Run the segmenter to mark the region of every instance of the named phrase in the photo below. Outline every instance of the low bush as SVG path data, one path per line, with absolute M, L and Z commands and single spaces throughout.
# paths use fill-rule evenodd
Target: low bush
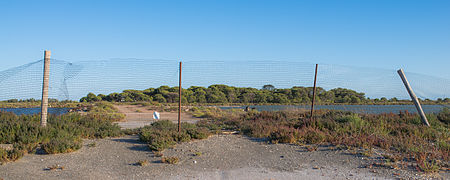
M 58 137 L 54 139 L 53 139 L 49 142 L 42 144 L 42 148 L 46 153 L 50 154 L 67 153 L 75 151 L 81 148 L 82 144 L 81 139 L 77 139 L 73 137 Z
M 284 143 L 317 144 L 327 143 L 339 146 L 352 147 L 356 147 L 370 150 L 375 147 L 383 149 L 388 153 L 397 154 L 403 159 L 413 159 L 419 164 L 422 171 L 430 172 L 435 171 L 437 165 L 442 166 L 449 167 L 450 127 L 448 120 L 450 116 L 450 110 L 446 109 L 437 114 L 426 114 L 432 127 L 427 127 L 423 125 L 418 115 L 410 113 L 406 111 L 398 114 L 389 113 L 385 114 L 357 114 L 349 112 L 326 110 L 317 110 L 313 123 L 309 122 L 309 113 L 298 111 L 256 112 L 250 112 L 232 116 L 222 116 L 228 112 L 220 112 L 214 113 L 219 117 L 210 117 L 205 121 L 203 126 L 208 127 L 225 127 L 231 130 L 239 131 L 243 134 L 251 137 L 264 138 L 273 143 Z M 421 153 L 428 153 L 428 155 L 417 159 Z
M 112 122 L 119 121 L 123 120 L 125 117 L 125 115 L 119 112 L 117 108 L 112 104 L 107 102 L 101 101 L 102 102 L 98 102 L 93 106 L 89 108 L 87 116 L 91 117 L 91 119 L 98 119 L 100 120 Z
M 141 166 L 147 166 L 149 164 L 148 160 L 139 160 L 136 164 L 136 165 Z
M 162 157 L 161 161 L 162 163 L 173 164 L 177 164 L 179 162 L 179 158 L 177 157 Z
M 17 149 L 7 150 L 0 148 L 0 165 L 7 162 L 15 161 L 19 159 L 24 156 L 25 152 L 22 150 Z
M 161 120 L 163 121 L 158 121 L 149 126 L 146 126 L 140 129 L 138 133 L 141 141 L 147 142 L 151 150 L 160 151 L 174 146 L 180 142 L 187 142 L 193 139 L 203 139 L 207 138 L 210 134 L 209 130 L 204 127 L 200 127 L 194 124 L 182 123 L 182 131 L 180 132 L 176 131 L 178 130 L 177 124 L 175 124 L 170 121 L 166 120 Z
M 318 144 L 323 142 L 327 140 L 325 133 L 317 129 L 308 127 L 307 128 L 303 128 L 301 131 L 301 139 L 302 143 L 313 144 Z
M 272 143 L 293 143 L 297 142 L 300 138 L 300 134 L 298 130 L 294 128 L 290 128 L 284 127 L 275 130 L 270 134 L 269 138 Z
M 440 121 L 446 124 L 450 124 L 450 108 L 445 107 L 442 111 L 438 113 L 437 118 Z
M 2 157 L 1 162 L 6 162 L 18 159 L 25 153 L 32 152 L 41 144 L 41 148 L 46 152 L 50 154 L 71 152 L 81 148 L 82 138 L 95 138 L 114 137 L 122 135 L 120 128 L 117 124 L 113 124 L 112 121 L 116 118 L 112 118 L 109 114 L 105 116 L 100 113 L 94 116 L 90 115 L 82 115 L 74 112 L 58 116 L 54 115 L 48 115 L 47 127 L 40 127 L 40 115 L 22 115 L 18 116 L 12 113 L 6 112 L 0 112 L 0 144 L 14 144 L 14 151 L 9 152 L 8 159 Z M 110 105 L 100 104 L 99 107 L 93 107 L 93 109 L 107 109 L 112 107 Z M 95 112 L 100 112 L 99 110 L 95 110 Z

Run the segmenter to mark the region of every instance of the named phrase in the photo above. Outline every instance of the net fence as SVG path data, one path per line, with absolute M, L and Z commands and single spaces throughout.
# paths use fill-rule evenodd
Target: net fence
M 61 100 L 73 100 L 77 101 L 91 92 L 95 94 L 102 94 L 119 93 L 126 89 L 143 90 L 150 88 L 157 88 L 164 85 L 171 87 L 178 86 L 179 61 L 155 59 L 115 59 L 99 61 L 90 61 L 70 62 L 51 58 L 50 73 L 49 98 Z M 271 85 L 275 88 L 280 89 L 296 87 L 309 87 L 313 86 L 315 64 L 306 62 L 278 61 L 183 61 L 182 68 L 182 87 L 186 89 L 193 86 L 207 87 L 216 84 L 238 87 L 247 87 L 260 89 L 265 85 Z M 388 98 L 409 99 L 409 95 L 395 69 L 383 69 L 324 64 L 319 64 L 317 82 L 317 86 L 327 90 L 338 88 L 345 88 L 364 93 L 366 97 L 373 99 L 383 97 Z M 34 62 L 0 72 L 0 100 L 19 99 L 41 99 L 42 89 L 43 59 Z M 422 99 L 444 99 L 450 97 L 450 80 L 406 71 L 406 75 L 417 96 Z

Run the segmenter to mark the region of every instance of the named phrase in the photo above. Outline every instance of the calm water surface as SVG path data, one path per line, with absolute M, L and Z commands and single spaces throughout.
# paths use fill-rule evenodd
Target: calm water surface
M 399 111 L 404 111 L 406 110 L 412 113 L 416 113 L 417 111 L 414 105 L 317 105 L 314 109 L 326 109 L 335 110 L 350 111 L 356 113 L 378 114 L 385 113 L 399 113 Z M 276 111 L 280 110 L 299 109 L 310 109 L 311 105 L 257 105 L 248 107 L 255 108 L 259 111 Z M 450 107 L 449 105 L 421 105 L 425 113 L 437 113 L 445 107 Z M 219 107 L 222 109 L 229 109 L 236 108 L 243 109 L 247 106 L 236 106 L 234 107 Z
M 399 113 L 399 111 L 404 111 L 406 110 L 412 113 L 416 113 L 417 111 L 414 105 L 317 105 L 314 109 L 325 109 L 336 110 L 349 111 L 357 113 L 377 114 L 386 113 Z M 273 111 L 295 109 L 310 109 L 310 105 L 256 105 L 254 106 L 250 106 L 248 107 L 255 108 L 259 111 Z M 40 108 L 0 108 L 0 111 L 12 112 L 18 115 L 27 114 L 25 115 L 35 114 L 39 114 L 41 110 Z M 450 105 L 421 105 L 426 113 L 437 113 L 445 107 L 450 107 Z M 67 113 L 71 108 L 49 108 L 48 112 L 51 114 L 59 115 Z M 230 107 L 226 106 L 222 106 L 221 109 L 230 109 L 234 108 L 243 109 L 247 106 L 236 106 Z
M 16 114 L 17 115 L 21 115 L 23 114 L 27 115 L 38 114 L 41 112 L 41 108 L 0 108 L 0 111 L 12 112 Z M 51 114 L 59 115 L 67 113 L 70 109 L 71 108 L 48 108 L 48 113 Z

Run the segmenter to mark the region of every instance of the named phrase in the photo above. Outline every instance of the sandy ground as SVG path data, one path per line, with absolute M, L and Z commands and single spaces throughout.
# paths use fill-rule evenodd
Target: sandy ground
M 150 124 L 156 121 L 153 117 L 154 110 L 150 110 L 149 107 L 136 105 L 116 105 L 115 107 L 122 113 L 126 115 L 125 121 L 120 122 L 116 122 L 124 129 L 131 129 L 145 126 Z M 161 120 L 169 120 L 174 122 L 178 122 L 178 113 L 176 112 L 160 112 L 159 111 Z M 200 118 L 196 118 L 191 116 L 190 114 L 183 112 L 181 114 L 181 121 L 184 122 L 194 123 L 201 119 Z
M 306 147 L 286 144 L 269 144 L 263 140 L 250 138 L 239 135 L 215 135 L 205 140 L 201 140 L 179 144 L 174 148 L 163 151 L 164 156 L 174 156 L 180 159 L 179 164 L 169 164 L 161 163 L 161 157 L 156 157 L 146 144 L 138 141 L 138 135 L 115 138 L 85 140 L 81 149 L 72 153 L 52 155 L 40 154 L 28 154 L 16 162 L 0 165 L 0 179 L 124 179 L 241 179 L 245 180 L 250 179 L 273 179 L 370 179 L 450 179 L 450 174 L 446 172 L 429 175 L 410 170 L 391 169 L 383 167 L 365 168 L 369 165 L 378 160 L 379 156 L 367 157 L 359 156 L 347 150 L 339 150 L 333 147 L 321 146 L 315 151 L 308 151 Z M 149 116 L 142 117 L 133 113 L 133 107 L 122 106 L 118 108 L 127 114 L 126 120 L 118 124 L 126 128 L 139 127 L 152 122 L 151 116 L 147 114 L 152 112 L 141 111 Z M 145 160 L 149 162 L 147 166 L 139 166 L 135 164 L 141 160 Z M 198 120 L 184 114 L 187 121 L 194 122 Z M 63 167 L 63 169 L 49 170 L 50 166 Z M 173 115 L 167 114 L 167 116 L 163 116 L 174 121 Z
M 407 171 L 382 168 L 367 169 L 362 167 L 370 163 L 370 159 L 349 154 L 346 150 L 332 150 L 327 147 L 321 147 L 316 151 L 310 152 L 304 147 L 285 144 L 267 144 L 266 142 L 237 135 L 215 135 L 206 140 L 197 141 L 179 144 L 174 148 L 163 151 L 164 156 L 177 156 L 181 161 L 175 165 L 161 163 L 161 158 L 154 155 L 145 144 L 140 143 L 137 136 L 129 136 L 96 140 L 86 140 L 81 150 L 72 153 L 52 155 L 44 155 L 36 154 L 28 155 L 16 162 L 0 166 L 0 178 L 9 179 L 221 179 L 225 180 L 232 179 L 345 179 L 424 179 L 429 177 Z M 140 160 L 148 160 L 148 165 L 142 167 L 134 164 Z M 46 168 L 57 165 L 65 168 L 62 170 L 50 170 Z M 440 178 L 449 179 L 448 174 L 444 175 Z M 95 147 L 87 146 L 95 142 Z M 201 152 L 200 156 L 195 156 L 196 152 Z

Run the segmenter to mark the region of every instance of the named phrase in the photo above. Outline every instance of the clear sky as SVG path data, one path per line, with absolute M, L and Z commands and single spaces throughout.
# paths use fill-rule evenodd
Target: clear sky
M 113 58 L 151 58 L 177 60 L 216 61 L 279 60 L 372 67 L 392 69 L 403 68 L 407 71 L 420 73 L 450 79 L 450 1 L 428 0 L 354 0 L 318 1 L 314 0 L 302 1 L 224 0 L 162 1 L 112 0 L 98 1 L 88 0 L 66 1 L 39 1 L 1 0 L 0 5 L 0 71 L 38 60 L 43 58 L 43 49 L 52 50 L 52 58 L 70 61 L 102 60 Z

